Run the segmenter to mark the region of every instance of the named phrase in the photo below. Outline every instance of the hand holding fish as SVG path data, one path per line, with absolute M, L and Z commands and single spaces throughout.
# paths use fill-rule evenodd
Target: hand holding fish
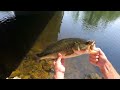
M 64 65 L 64 59 L 63 59 L 61 54 L 59 52 L 58 57 L 59 58 L 55 61 L 54 62 L 54 67 L 55 73 L 54 78 L 57 79 L 64 79 L 65 66 Z
M 99 48 L 94 48 L 96 51 L 96 53 L 92 53 L 89 55 L 89 59 L 90 63 L 94 65 L 99 67 L 100 70 L 104 76 L 104 78 L 109 79 L 120 79 L 120 76 L 114 68 L 105 55 L 103 51 Z
M 90 52 L 90 56 L 89 59 L 90 63 L 94 65 L 99 67 L 101 72 L 102 72 L 103 75 L 105 79 L 120 79 L 120 76 L 109 61 L 102 50 L 99 48 L 95 48 L 93 49 L 97 52 L 91 53 Z M 57 61 L 54 61 L 54 67 L 55 71 L 54 78 L 57 79 L 64 79 L 64 74 L 65 70 L 64 63 L 64 59 L 62 59 L 62 55 L 60 54 L 58 54 L 58 58 Z
M 99 67 L 99 68 L 103 67 L 106 62 L 109 62 L 107 58 L 103 52 L 100 48 L 95 48 L 93 49 L 97 52 L 96 53 L 92 53 L 89 55 L 89 59 L 90 63 L 94 65 Z
M 69 58 L 75 57 L 78 56 L 85 54 L 90 54 L 89 61 L 94 65 L 98 66 L 100 69 L 105 78 L 111 79 L 115 79 L 119 78 L 120 80 L 120 76 L 119 75 L 112 65 L 107 58 L 103 52 L 100 48 L 96 48 L 95 43 L 95 41 L 93 40 L 88 40 L 77 38 L 65 38 L 67 39 L 63 39 L 56 42 L 52 44 L 51 44 L 45 49 L 41 52 L 35 55 L 38 57 L 38 60 L 43 60 L 47 59 L 56 60 L 58 61 L 54 61 L 55 76 L 54 74 L 55 79 L 64 79 L 64 74 L 65 70 L 64 63 L 64 59 Z M 60 54 L 58 56 L 58 53 L 62 53 Z

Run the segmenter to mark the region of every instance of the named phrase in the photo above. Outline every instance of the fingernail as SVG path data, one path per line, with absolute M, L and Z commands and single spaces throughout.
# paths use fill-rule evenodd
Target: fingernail
M 99 56 L 96 56 L 96 58 L 99 58 Z
M 98 60 L 99 59 L 96 59 L 96 63 Z
M 58 53 L 58 55 L 61 55 L 61 53 Z
M 61 53 L 58 53 L 58 56 L 61 57 L 62 57 Z
M 98 51 L 99 51 L 99 48 L 96 48 L 93 50 Z

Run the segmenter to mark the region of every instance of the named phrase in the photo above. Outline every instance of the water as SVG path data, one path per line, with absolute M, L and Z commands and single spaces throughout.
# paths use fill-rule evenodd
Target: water
M 35 15 L 27 16 L 21 16 L 21 18 L 16 18 L 16 22 L 15 25 L 17 27 L 18 31 L 16 29 L 12 30 L 11 35 L 10 36 L 8 32 L 9 37 L 12 36 L 10 40 L 12 40 L 12 44 L 11 45 L 12 49 L 11 48 L 7 54 L 9 56 L 15 57 L 14 58 L 14 60 L 18 60 L 16 59 L 20 57 L 18 56 L 25 56 L 28 52 L 30 57 L 32 56 L 31 54 L 35 53 L 42 50 L 43 49 L 48 45 L 51 43 L 64 38 L 79 38 L 92 39 L 96 41 L 96 46 L 102 49 L 108 58 L 109 60 L 118 72 L 120 72 L 120 59 L 119 61 L 120 55 L 119 56 L 120 51 L 120 47 L 119 49 L 120 43 L 120 26 L 119 28 L 120 20 L 120 12 L 118 11 L 64 11 L 64 13 L 62 12 L 56 12 L 52 18 L 47 18 L 47 15 L 49 16 L 50 13 L 41 15 L 40 16 L 37 12 L 37 18 Z M 65 78 L 72 79 L 84 78 L 85 74 L 98 73 L 100 76 L 101 74 L 98 68 L 90 64 L 88 60 L 89 59 L 88 55 L 83 55 L 81 56 L 65 60 L 65 68 L 66 66 Z M 38 72 L 36 66 L 34 66 L 32 62 L 32 64 L 28 64 L 28 66 L 24 65 L 27 67 L 22 67 L 20 66 L 26 63 L 24 63 L 19 66 L 20 67 L 24 69 L 19 69 L 29 73 L 27 74 L 30 76 L 31 69 L 28 69 L 29 66 L 33 65 L 32 69 L 34 72 L 34 74 L 39 72 L 39 74 L 43 74 L 42 73 L 39 69 Z M 6 52 L 5 53 L 4 57 L 8 59 L 6 56 Z M 23 71 L 20 71 L 23 76 L 25 74 L 21 72 Z M 10 52 L 13 48 L 13 53 Z M 14 33 L 12 35 L 12 32 L 16 32 Z M 47 23 L 45 22 L 50 21 Z M 23 21 L 26 20 L 26 22 Z M 6 50 L 5 50 L 3 51 L 8 51 Z M 44 21 L 44 26 L 43 24 Z M 28 61 L 29 63 L 29 58 Z
M 114 11 L 65 11 L 64 14 L 62 21 L 60 32 L 58 35 L 58 39 L 69 38 L 81 38 L 92 39 L 96 41 L 96 46 L 102 49 L 108 58 L 109 60 L 113 65 L 118 72 L 120 72 L 120 36 L 120 26 L 119 28 L 120 20 L 120 12 Z M 83 78 L 82 74 L 90 73 L 99 71 L 97 69 L 93 69 L 93 67 L 88 63 L 88 59 L 85 54 L 85 56 L 79 57 L 71 59 L 67 61 L 66 61 L 68 69 L 65 71 L 67 71 L 66 78 Z M 85 65 L 82 66 L 81 64 L 86 62 L 87 63 L 86 67 Z M 74 59 L 76 60 L 74 61 L 73 59 Z M 81 70 L 82 69 L 84 70 Z
M 0 11 L 0 23 L 2 23 L 8 20 L 8 19 L 12 19 L 16 17 L 15 16 L 14 11 Z

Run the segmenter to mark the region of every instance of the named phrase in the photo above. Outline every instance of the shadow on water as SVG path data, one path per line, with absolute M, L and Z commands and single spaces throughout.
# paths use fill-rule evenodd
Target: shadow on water
M 54 14 L 56 12 L 42 11 L 37 12 L 33 11 L 34 12 L 26 11 L 15 11 L 16 16 L 16 20 L 10 22 L 6 24 L 1 24 L 0 27 L 0 59 L 0 72 L 1 76 L 0 78 L 5 78 L 9 76 L 11 72 L 17 68 L 20 63 L 22 59 L 30 49 L 33 45 L 38 36 L 42 31 L 43 30 L 50 19 Z

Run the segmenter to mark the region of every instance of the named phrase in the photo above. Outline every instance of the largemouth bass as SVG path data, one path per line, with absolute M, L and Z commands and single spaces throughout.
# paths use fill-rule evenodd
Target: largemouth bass
M 83 54 L 87 54 L 91 53 L 93 49 L 95 46 L 95 41 L 93 40 L 88 40 L 77 38 L 65 38 L 67 39 L 63 39 L 56 42 L 52 44 L 51 44 L 45 49 L 40 53 L 36 54 L 36 56 L 37 56 L 39 60 L 48 59 L 55 59 L 53 60 L 57 59 L 58 55 L 58 53 L 61 53 L 64 59 L 65 58 L 70 58 L 82 55 Z

